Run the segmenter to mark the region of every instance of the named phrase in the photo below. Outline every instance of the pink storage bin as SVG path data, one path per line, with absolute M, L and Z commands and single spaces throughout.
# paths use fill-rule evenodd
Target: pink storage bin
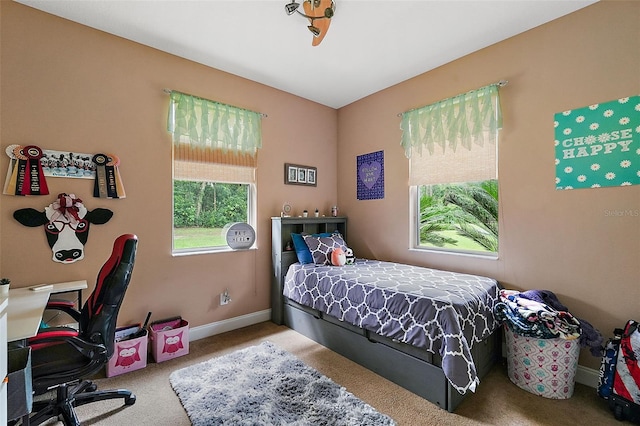
M 148 341 L 148 333 L 144 329 L 144 335 L 139 337 L 115 342 L 114 352 L 106 366 L 106 376 L 111 377 L 146 367 L 147 363 Z
M 189 322 L 181 318 L 157 321 L 149 325 L 151 351 L 154 361 L 160 363 L 189 353 Z
M 569 340 L 557 338 L 553 339 L 543 339 L 521 336 L 513 332 L 505 326 L 508 374 L 510 380 L 519 387 L 531 393 L 551 399 L 569 399 L 573 394 L 580 350 L 579 339 Z

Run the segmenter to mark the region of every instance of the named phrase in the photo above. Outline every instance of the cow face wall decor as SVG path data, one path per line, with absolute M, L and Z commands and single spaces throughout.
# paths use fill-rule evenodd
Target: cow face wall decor
M 53 261 L 68 264 L 84 259 L 84 246 L 87 242 L 90 224 L 103 224 L 109 221 L 114 214 L 111 210 L 99 208 L 90 211 L 86 209 L 81 200 L 73 194 L 58 194 L 58 199 L 45 208 L 44 212 L 29 208 L 16 210 L 13 215 L 15 219 L 23 225 L 30 227 L 36 227 L 44 225 L 45 232 L 48 243 L 53 252 Z

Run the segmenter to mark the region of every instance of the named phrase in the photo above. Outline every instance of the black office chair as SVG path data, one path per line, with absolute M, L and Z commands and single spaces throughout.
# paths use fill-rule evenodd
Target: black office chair
M 132 274 L 137 246 L 137 237 L 132 234 L 124 234 L 115 240 L 111 256 L 102 267 L 98 275 L 95 288 L 80 311 L 75 310 L 69 305 L 65 303 L 52 302 L 48 308 L 61 310 L 70 315 L 78 324 L 78 331 L 70 327 L 60 327 L 42 328 L 37 335 L 29 340 L 32 351 L 32 384 L 35 395 L 39 395 L 57 387 L 56 396 L 50 400 L 34 401 L 29 423 L 35 426 L 53 417 L 60 419 L 68 426 L 80 426 L 74 407 L 101 400 L 119 398 L 124 398 L 124 405 L 131 405 L 135 403 L 136 397 L 130 391 L 123 389 L 98 391 L 95 384 L 86 379 L 100 370 L 108 361 L 114 351 L 114 341 L 117 316 Z

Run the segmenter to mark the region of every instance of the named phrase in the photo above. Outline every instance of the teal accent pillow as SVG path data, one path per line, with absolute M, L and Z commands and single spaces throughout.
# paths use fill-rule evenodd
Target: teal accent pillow
M 296 253 L 300 264 L 310 264 L 315 262 L 308 247 L 303 238 L 303 234 L 297 233 L 291 233 L 291 236 Z M 316 234 L 312 234 L 312 236 L 317 237 L 330 237 L 334 233 L 320 233 Z

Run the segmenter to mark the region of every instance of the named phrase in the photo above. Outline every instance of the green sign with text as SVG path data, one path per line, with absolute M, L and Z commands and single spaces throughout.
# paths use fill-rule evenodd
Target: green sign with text
M 554 114 L 555 139 L 556 189 L 596 188 L 610 186 L 640 185 L 640 96 L 633 96 L 604 103 L 591 105 L 580 109 L 570 110 Z

